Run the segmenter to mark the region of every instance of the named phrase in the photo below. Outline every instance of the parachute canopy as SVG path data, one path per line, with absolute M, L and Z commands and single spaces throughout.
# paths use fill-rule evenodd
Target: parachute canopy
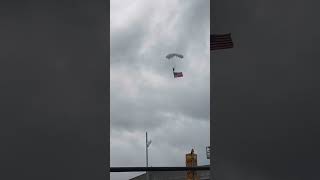
M 165 57 L 168 59 L 172 59 L 170 58 L 176 57 L 183 58 L 183 55 L 175 53 L 170 53 L 172 54 L 169 54 Z

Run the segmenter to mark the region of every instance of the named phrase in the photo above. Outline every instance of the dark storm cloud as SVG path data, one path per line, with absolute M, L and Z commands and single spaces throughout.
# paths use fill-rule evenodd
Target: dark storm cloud
M 264 1 L 246 1 L 242 2 L 218 1 L 214 3 L 212 32 L 232 32 L 235 43 L 235 49 L 213 53 L 213 65 L 211 70 L 214 74 L 214 96 L 215 118 L 217 122 L 217 156 L 218 160 L 217 169 L 217 179 L 226 179 L 222 177 L 237 172 L 222 164 L 227 161 L 234 169 L 246 168 L 236 171 L 250 172 L 236 178 L 237 179 L 247 179 L 257 172 L 261 179 L 319 179 L 315 169 L 319 156 L 317 152 L 319 148 L 318 139 L 320 135 L 317 130 L 320 124 L 317 120 L 319 116 L 317 110 L 319 99 L 317 78 L 319 74 L 316 68 L 319 64 L 317 60 L 319 47 L 314 41 L 320 38 L 318 34 L 319 26 L 315 22 L 319 14 L 315 7 L 318 3 L 291 1 Z

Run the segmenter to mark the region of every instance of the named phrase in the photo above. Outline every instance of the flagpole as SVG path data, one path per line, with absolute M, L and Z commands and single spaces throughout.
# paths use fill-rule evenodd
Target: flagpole
M 146 167 L 148 167 L 148 136 L 146 131 Z M 146 171 L 146 180 L 149 180 L 148 173 L 148 171 Z

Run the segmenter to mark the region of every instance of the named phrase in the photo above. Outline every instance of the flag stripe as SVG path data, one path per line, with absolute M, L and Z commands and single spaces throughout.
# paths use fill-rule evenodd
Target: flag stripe
M 209 49 L 213 51 L 215 50 L 219 50 L 223 49 L 234 48 L 232 47 L 217 47 L 219 48 L 215 48 Z
M 230 48 L 234 46 L 232 45 L 224 45 L 222 46 L 212 46 L 209 48 L 213 48 L 226 47 L 230 47 Z
M 228 34 L 211 34 L 210 37 L 213 38 L 220 38 L 227 37 L 231 37 L 231 33 L 226 33 Z
M 224 38 L 214 38 L 210 41 L 220 41 L 227 40 L 231 40 L 231 37 L 226 37 Z
M 231 41 L 216 41 L 211 43 L 210 41 L 210 45 L 218 44 L 225 43 L 234 43 Z
M 220 43 L 210 44 L 210 46 L 221 45 L 233 45 L 233 42 L 222 42 Z
M 232 40 L 230 39 L 218 39 L 220 40 L 216 40 L 209 43 L 225 42 L 232 42 Z
M 222 45 L 217 45 L 211 46 L 211 48 L 222 47 L 233 47 L 233 44 L 224 44 Z
M 210 47 L 223 46 L 233 46 L 233 43 L 222 43 L 220 44 L 215 44 L 210 46 Z

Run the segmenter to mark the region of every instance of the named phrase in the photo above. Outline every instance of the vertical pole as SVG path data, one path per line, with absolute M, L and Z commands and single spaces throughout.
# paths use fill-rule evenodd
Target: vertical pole
M 195 167 L 195 156 L 192 152 L 192 160 L 193 158 L 192 163 L 192 167 Z M 192 175 L 193 178 L 191 179 L 195 180 L 195 174 L 194 170 L 192 170 L 193 176 Z M 194 146 L 193 149 L 195 149 Z
M 147 131 L 146 134 L 146 167 L 148 167 L 148 140 Z M 149 180 L 148 171 L 146 171 L 146 180 Z

